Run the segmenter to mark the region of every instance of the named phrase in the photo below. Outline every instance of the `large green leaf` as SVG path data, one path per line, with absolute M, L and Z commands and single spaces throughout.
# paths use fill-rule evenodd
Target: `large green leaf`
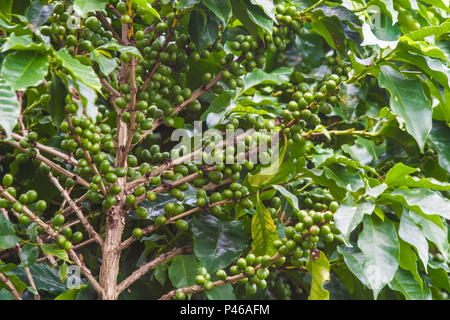
M 230 0 L 202 0 L 203 4 L 209 9 L 222 21 L 225 26 L 227 25 L 232 15 L 232 9 L 231 5 Z
M 200 121 L 204 121 L 210 118 L 207 122 L 208 123 L 214 124 L 218 122 L 218 118 L 223 115 L 225 111 L 232 103 L 233 98 L 235 93 L 233 90 L 225 90 L 224 92 L 214 98 L 211 102 L 208 108 L 204 111 L 200 117 Z M 210 127 L 213 125 L 207 125 Z
M 410 190 L 397 190 L 391 193 L 392 196 L 397 197 L 401 197 L 404 201 L 406 206 L 415 211 L 428 215 L 439 215 L 447 219 L 450 219 L 450 214 L 449 210 L 450 206 L 450 200 L 446 199 L 436 192 L 431 190 L 419 188 L 415 188 Z
M 404 210 L 404 211 L 401 217 L 398 233 L 400 238 L 406 242 L 412 245 L 416 248 L 418 255 L 422 261 L 426 270 L 428 263 L 428 243 L 425 237 L 423 230 L 411 219 L 410 214 L 408 210 Z
M 397 236 L 397 232 L 393 223 L 387 219 L 381 221 L 377 218 L 373 216 L 365 216 L 363 220 L 364 227 L 358 239 L 358 245 L 365 257 L 363 269 L 367 280 L 367 285 L 373 292 L 375 300 L 378 294 L 385 285 L 391 281 L 399 265 L 399 245 Z
M 407 243 L 401 240 L 400 241 L 400 252 L 399 267 L 410 272 L 413 276 L 416 281 L 417 281 L 421 288 L 423 287 L 423 281 L 419 274 L 418 269 L 417 256 L 413 248 Z
M 289 83 L 290 76 L 293 71 L 293 67 L 283 67 L 278 69 L 274 70 L 270 73 L 266 73 L 266 72 L 260 69 L 255 69 L 251 72 L 246 75 L 244 82 L 244 86 L 241 92 L 244 92 L 253 87 L 258 85 L 265 84 L 271 84 L 278 85 L 282 84 Z
M 48 57 L 37 52 L 31 51 L 18 51 L 7 54 L 3 62 L 1 72 L 1 76 L 10 83 L 15 90 L 24 90 L 29 87 L 38 85 L 43 81 L 48 72 L 48 66 L 49 64 Z
M 26 16 L 29 22 L 33 25 L 37 27 L 38 27 L 44 24 L 48 19 L 52 13 L 53 12 L 54 4 L 52 3 L 48 5 L 44 4 L 43 1 L 39 0 L 33 0 L 30 5 L 27 9 L 25 13 Z
M 14 230 L 13 225 L 9 220 L 7 220 L 3 214 L 0 214 L 0 249 L 7 249 L 12 247 L 16 245 L 21 239 L 17 237 Z
M 61 50 L 54 53 L 59 59 L 65 68 L 76 78 L 88 86 L 100 92 L 101 86 L 100 81 L 92 68 L 92 67 L 83 64 L 78 60 L 74 58 L 66 51 Z
M 177 6 L 177 8 L 182 9 L 188 9 L 194 6 L 199 3 L 200 3 L 201 0 L 181 0 Z
M 47 106 L 47 109 L 53 121 L 59 126 L 65 118 L 66 113 L 65 106 L 65 99 L 67 94 L 67 90 L 63 82 L 59 76 L 55 73 L 51 71 L 51 80 L 52 78 L 50 89 L 50 96 L 51 98 Z
M 348 195 L 346 199 L 340 205 L 338 209 L 334 215 L 334 219 L 338 228 L 342 233 L 343 237 L 347 244 L 349 243 L 349 237 L 351 233 L 361 222 L 365 214 L 371 214 L 375 207 L 375 203 L 368 201 L 364 201 L 357 203 L 355 203 L 351 195 Z
M 429 141 L 430 143 L 436 151 L 438 155 L 438 159 L 440 166 L 450 172 L 450 129 L 444 124 L 437 121 L 433 123 L 433 128 L 431 132 Z
M 16 35 L 16 33 L 12 33 L 7 39 L 2 47 L 1 52 L 5 52 L 9 50 L 37 51 L 44 54 L 48 49 L 44 43 L 40 42 L 33 41 L 32 36 L 27 34 L 23 35 Z
M 322 287 L 324 283 L 330 281 L 330 264 L 325 254 L 321 250 L 318 258 L 314 260 L 311 259 L 308 261 L 307 268 L 312 274 L 312 280 L 310 293 L 307 300 L 330 300 L 330 292 Z
M 287 189 L 282 186 L 274 185 L 273 188 L 281 193 L 285 198 L 292 206 L 295 210 L 300 210 L 298 202 L 298 198 L 293 194 L 287 190 Z
M 103 10 L 105 7 L 108 1 L 106 0 L 74 0 L 73 7 L 75 12 L 78 16 L 83 17 L 87 15 L 87 13 L 96 10 Z
M 54 256 L 68 262 L 70 262 L 69 258 L 68 257 L 67 251 L 64 250 L 60 248 L 55 244 L 42 244 L 41 247 L 42 250 L 45 254 Z
M 196 216 L 193 220 L 191 229 L 193 233 L 194 241 L 194 254 L 205 268 L 210 272 L 225 268 L 240 256 L 247 245 L 248 238 L 245 232 L 241 221 L 224 222 L 210 215 L 200 217 Z
M 195 278 L 197 274 L 200 264 L 196 258 L 192 255 L 182 255 L 176 257 L 172 262 L 170 266 L 168 271 L 170 279 L 173 285 L 177 288 L 182 288 L 196 284 L 195 283 Z
M 385 179 L 385 183 L 393 187 L 398 186 L 402 186 L 422 188 L 440 190 L 450 190 L 450 184 L 448 183 L 442 182 L 432 178 L 423 178 L 413 177 L 409 175 L 418 171 L 418 169 L 407 166 L 402 163 L 397 163 L 394 167 L 387 172 Z
M 18 120 L 20 112 L 20 106 L 15 92 L 9 83 L 4 80 L 5 79 L 0 79 L 0 125 L 5 131 L 7 136 L 9 137 Z M 0 131 L 0 138 L 2 135 Z
M 426 141 L 432 126 L 432 110 L 431 103 L 425 95 L 421 84 L 420 80 L 416 79 L 412 80 L 405 77 L 399 72 L 388 66 L 384 65 L 380 67 L 381 72 L 379 78 L 379 85 L 390 92 L 390 106 L 393 112 L 400 116 L 405 122 L 406 130 L 414 137 L 418 144 L 422 152 Z
M 4 16 L 9 21 L 11 21 L 11 13 L 13 4 L 13 0 L 4 0 L 0 2 L 0 14 Z
M 52 294 L 59 294 L 68 291 L 69 289 L 66 284 L 61 283 L 59 277 L 58 268 L 52 268 L 46 264 L 41 263 L 39 264 L 35 264 L 30 267 L 30 271 L 33 276 L 36 286 L 40 290 L 46 291 Z M 28 282 L 26 274 L 24 269 L 20 267 L 21 268 L 15 268 L 13 272 L 19 276 L 22 281 Z
M 266 207 L 262 203 L 259 197 L 259 193 L 258 191 L 257 196 L 256 212 L 252 219 L 251 230 L 253 241 L 252 245 L 254 249 L 254 253 L 257 255 L 274 255 L 276 251 L 273 245 L 273 242 L 278 239 L 277 229 L 276 231 L 275 225 L 270 213 Z
M 230 283 L 223 285 L 215 288 L 209 291 L 206 291 L 206 295 L 209 300 L 237 300 L 235 293 L 234 295 L 233 287 Z
M 23 246 L 20 257 L 23 264 L 26 267 L 33 265 L 38 257 L 38 247 L 33 245 L 27 244 Z
M 218 37 L 219 27 L 218 29 L 218 24 L 214 16 L 210 15 L 206 15 L 202 12 L 196 10 L 192 12 L 190 18 L 188 27 L 189 33 L 193 41 L 199 50 L 200 50 L 210 45 L 215 42 Z
M 419 214 L 414 212 L 415 211 L 410 211 L 410 216 L 414 223 L 420 226 L 424 234 L 427 239 L 435 244 L 445 259 L 448 259 L 449 245 L 447 232 L 447 228 L 443 228 L 434 222 L 427 218 L 433 216 L 428 216 L 426 218 Z
M 275 23 L 278 23 L 276 19 L 275 12 L 275 7 L 273 1 L 274 0 L 250 0 L 251 3 L 258 6 L 264 11 L 266 15 L 272 19 Z
M 390 282 L 389 287 L 393 290 L 399 291 L 404 295 L 407 300 L 427 300 L 431 298 L 430 292 L 428 287 L 421 288 L 418 282 L 414 278 L 410 272 L 403 270 L 399 268 Z
M 246 8 L 248 16 L 255 24 L 259 26 L 270 34 L 272 33 L 273 24 L 273 20 L 269 17 L 268 17 L 266 13 L 260 6 L 256 5 L 255 5 L 250 2 L 252 0 L 241 0 L 242 5 Z
M 367 280 L 364 271 L 364 259 L 365 261 L 364 254 L 361 252 L 351 252 L 347 249 L 345 249 L 341 247 L 337 247 L 337 251 L 343 256 L 344 260 L 345 263 L 349 270 L 365 285 L 367 285 Z
M 54 300 L 76 300 L 77 295 L 87 287 L 87 285 L 81 285 L 81 286 L 76 288 L 72 288 L 65 292 L 57 296 Z

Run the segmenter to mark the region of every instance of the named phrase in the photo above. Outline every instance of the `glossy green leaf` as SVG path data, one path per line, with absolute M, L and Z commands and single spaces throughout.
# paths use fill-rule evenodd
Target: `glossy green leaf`
M 66 284 L 61 283 L 59 277 L 59 273 L 57 268 L 52 268 L 46 264 L 36 263 L 30 267 L 30 271 L 33 276 L 36 286 L 40 291 L 46 291 L 52 294 L 59 294 L 67 291 L 70 288 L 67 288 Z M 14 273 L 18 275 L 22 281 L 28 282 L 26 274 L 24 268 L 18 268 L 14 270 Z
M 180 0 L 177 6 L 177 8 L 182 9 L 188 9 L 194 6 L 199 3 L 200 3 L 201 0 Z
M 252 245 L 253 246 L 255 255 L 274 255 L 276 251 L 273 245 L 273 241 L 278 239 L 277 229 L 276 231 L 275 225 L 270 213 L 261 201 L 259 197 L 259 193 L 257 193 L 257 197 L 256 212 L 252 219 L 251 230 L 253 240 Z
M 410 272 L 421 288 L 423 288 L 423 280 L 419 274 L 418 267 L 417 259 L 418 260 L 417 256 L 413 248 L 407 243 L 401 240 L 400 241 L 400 252 L 399 267 Z
M 420 178 L 412 176 L 409 174 L 417 172 L 416 168 L 406 166 L 402 163 L 398 163 L 388 171 L 385 178 L 385 183 L 391 186 L 403 186 L 420 188 L 440 190 L 450 190 L 450 184 L 443 182 L 437 180 L 433 178 Z
M 54 244 L 42 244 L 41 247 L 42 251 L 46 254 L 54 256 L 68 262 L 70 262 L 70 261 L 68 257 L 67 251 L 64 250 L 58 247 Z
M 415 188 L 410 190 L 397 190 L 391 193 L 392 196 L 399 196 L 403 198 L 405 202 L 406 206 L 415 211 L 417 211 L 427 215 L 439 215 L 447 219 L 450 219 L 450 213 L 448 209 L 450 208 L 450 200 L 446 199 L 436 192 L 431 190 L 419 188 Z
M 232 15 L 232 9 L 231 5 L 230 0 L 202 0 L 203 4 L 209 9 L 222 21 L 225 26 L 227 25 Z
M 16 245 L 21 239 L 16 236 L 13 225 L 9 220 L 7 220 L 3 214 L 0 214 L 0 249 L 7 249 L 12 247 Z
M 160 14 L 159 13 L 156 9 L 152 7 L 151 3 L 154 1 L 150 0 L 134 0 L 134 4 L 135 2 L 139 8 L 142 8 L 146 13 L 141 17 L 149 24 L 151 24 L 154 16 L 161 20 Z
M 14 300 L 14 297 L 11 292 L 6 289 L 0 289 L 0 300 Z
M 39 255 L 38 247 L 33 245 L 27 244 L 22 247 L 21 255 L 20 255 L 23 266 L 28 267 L 34 264 Z
M 219 269 L 223 269 L 231 264 L 235 260 L 240 257 L 243 251 L 246 247 L 248 238 L 244 231 L 243 225 L 241 221 L 224 222 L 210 215 L 200 217 L 195 217 L 192 222 L 192 229 L 194 240 L 194 254 L 205 268 L 211 273 Z
M 371 214 L 375 208 L 375 204 L 373 202 L 365 201 L 355 203 L 351 195 L 348 195 L 344 201 L 340 205 L 338 209 L 334 215 L 334 219 L 338 228 L 342 233 L 343 237 L 348 245 L 350 235 L 353 230 L 361 223 L 365 214 Z
M 94 49 L 90 54 L 90 56 L 91 60 L 97 63 L 100 69 L 105 75 L 109 75 L 112 72 L 117 68 L 119 64 L 116 59 L 109 57 L 106 55 L 104 50 L 100 49 Z
M 206 291 L 206 295 L 209 300 L 237 300 L 236 296 L 233 290 L 233 286 L 229 283 L 215 288 L 209 291 Z
M 293 194 L 287 190 L 287 189 L 282 186 L 276 185 L 274 185 L 273 188 L 281 193 L 292 206 L 295 210 L 300 210 L 298 202 L 298 198 Z
M 54 300 L 76 300 L 77 295 L 87 287 L 87 285 L 82 285 L 78 288 L 72 288 L 65 292 L 57 296 Z
M 101 85 L 100 81 L 92 68 L 92 67 L 83 64 L 76 59 L 71 56 L 68 52 L 60 50 L 60 51 L 54 53 L 59 59 L 65 68 L 76 78 L 88 86 L 94 89 L 99 92 L 100 92 Z
M 426 269 L 428 262 L 428 243 L 426 239 L 423 231 L 412 219 L 408 210 L 404 210 L 404 211 L 401 217 L 398 233 L 401 239 L 415 247 L 416 250 Z
M 44 4 L 42 1 L 38 0 L 33 0 L 30 5 L 27 9 L 25 13 L 25 15 L 29 22 L 33 25 L 37 27 L 38 27 L 44 24 L 48 19 L 52 13 L 53 11 L 54 5 L 55 4 L 51 3 L 48 5 Z
M 2 65 L 1 74 L 2 77 L 11 84 L 14 90 L 24 90 L 29 87 L 38 85 L 43 81 L 48 72 L 48 68 L 49 64 L 48 57 L 37 52 L 29 51 L 17 51 L 8 54 L 5 58 Z
M 380 66 L 381 72 L 379 78 L 379 85 L 390 92 L 390 106 L 393 112 L 400 116 L 405 122 L 406 130 L 414 137 L 418 144 L 421 151 L 423 151 L 425 143 L 431 129 L 432 125 L 431 121 L 432 111 L 431 103 L 424 94 L 420 80 L 412 80 L 405 77 L 400 73 L 388 66 Z
M 275 23 L 278 23 L 275 16 L 275 7 L 273 1 L 274 0 L 250 0 L 251 3 L 258 6 L 264 11 L 266 15 L 272 19 Z
M 323 288 L 324 283 L 330 281 L 330 264 L 325 254 L 321 250 L 319 257 L 315 260 L 310 259 L 307 264 L 307 268 L 312 274 L 312 281 L 310 293 L 307 300 L 330 300 L 330 292 Z
M 399 268 L 395 274 L 393 278 L 389 283 L 389 287 L 393 290 L 399 291 L 404 295 L 407 300 L 427 300 L 431 298 L 430 291 L 426 286 L 422 289 L 413 276 L 410 272 L 403 270 Z
M 12 33 L 7 39 L 2 47 L 1 52 L 5 52 L 9 50 L 30 51 L 37 51 L 43 53 L 47 51 L 48 47 L 44 43 L 40 42 L 33 41 L 32 36 L 27 34 L 23 35 L 17 35 L 16 33 Z
M 188 27 L 189 32 L 192 39 L 199 50 L 203 49 L 208 46 L 215 42 L 218 37 L 219 28 L 216 19 L 212 16 L 207 15 L 203 14 L 198 11 L 193 11 L 191 14 Z
M 196 258 L 192 255 L 181 255 L 174 258 L 168 270 L 169 277 L 173 285 L 177 288 L 181 288 L 193 285 L 195 284 L 195 278 L 200 264 Z
M 20 106 L 15 92 L 11 85 L 3 79 L 0 79 L 0 126 L 5 130 L 7 138 L 9 137 L 18 120 L 20 112 Z M 1 138 L 3 136 L 1 133 L 0 135 Z
M 76 14 L 81 17 L 85 17 L 89 12 L 97 10 L 103 10 L 105 7 L 108 1 L 106 0 L 74 0 L 73 7 Z
M 244 82 L 244 86 L 241 92 L 244 92 L 253 87 L 263 84 L 272 84 L 276 85 L 278 84 L 289 83 L 290 76 L 293 71 L 293 67 L 283 67 L 270 72 L 272 73 L 267 73 L 260 69 L 256 69 L 246 75 Z
M 359 236 L 358 241 L 358 245 L 365 257 L 363 270 L 367 280 L 369 288 L 373 291 L 375 300 L 378 294 L 385 285 L 391 281 L 399 265 L 399 255 L 400 253 L 397 232 L 393 223 L 389 220 L 382 221 L 372 216 L 366 216 L 363 220 L 363 230 Z
M 440 166 L 450 172 L 450 128 L 439 122 L 435 122 L 433 125 L 433 128 L 431 132 L 429 141 L 430 143 L 436 151 L 438 155 L 438 159 Z
M 262 28 L 268 33 L 272 33 L 273 24 L 273 20 L 271 18 L 267 16 L 266 12 L 260 6 L 256 5 L 255 5 L 250 2 L 252 0 L 241 0 L 242 5 L 246 8 L 248 16 L 253 22 Z

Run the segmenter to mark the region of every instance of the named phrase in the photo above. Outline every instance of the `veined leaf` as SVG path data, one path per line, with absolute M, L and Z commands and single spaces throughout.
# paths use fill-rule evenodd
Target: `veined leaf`
M 412 80 L 407 78 L 389 66 L 384 65 L 380 67 L 379 85 L 390 92 L 390 105 L 393 112 L 397 114 L 405 121 L 406 129 L 415 139 L 421 151 L 423 151 L 425 143 L 432 126 L 432 110 L 431 103 L 424 94 L 421 83 L 418 79 Z
M 324 283 L 330 281 L 330 264 L 325 254 L 321 250 L 319 257 L 315 260 L 310 259 L 307 264 L 307 268 L 312 274 L 312 279 L 311 290 L 307 300 L 330 300 L 330 292 L 322 287 Z
M 27 10 L 26 9 L 25 15 L 29 22 L 33 25 L 37 27 L 38 27 L 44 24 L 48 19 L 52 13 L 53 12 L 54 4 L 52 3 L 48 5 L 44 4 L 42 1 L 38 0 L 33 0 Z
M 399 255 L 400 253 L 397 232 L 393 223 L 389 220 L 379 221 L 379 219 L 372 216 L 366 216 L 363 220 L 364 228 L 358 239 L 358 245 L 365 257 L 363 270 L 368 283 L 366 284 L 373 292 L 375 300 L 379 293 L 384 286 L 392 280 L 399 264 Z
M 168 270 L 169 277 L 173 285 L 177 288 L 182 288 L 196 284 L 195 283 L 195 278 L 199 268 L 200 264 L 196 258 L 192 255 L 181 255 L 174 258 Z
M 11 85 L 3 79 L 0 79 L 0 126 L 5 130 L 7 138 L 9 137 L 18 120 L 20 112 L 20 106 L 15 92 Z M 1 132 L 0 133 L 0 137 L 3 138 Z
M 232 9 L 231 5 L 230 0 L 202 0 L 203 4 L 209 9 L 222 21 L 225 26 L 227 25 L 232 15 Z
M 107 4 L 107 0 L 74 0 L 73 6 L 76 14 L 81 17 L 85 17 L 87 14 L 89 12 L 97 10 L 103 10 Z
M 2 65 L 1 74 L 2 77 L 11 84 L 14 90 L 25 90 L 26 88 L 40 84 L 48 73 L 48 66 L 49 64 L 48 57 L 37 52 L 31 51 L 17 51 L 8 54 L 5 58 Z
M 7 249 L 12 247 L 16 245 L 21 239 L 17 237 L 14 231 L 13 224 L 8 220 L 7 220 L 3 214 L 0 214 L 0 249 Z
M 404 210 L 404 211 L 401 217 L 398 233 L 401 239 L 415 247 L 420 258 L 421 259 L 426 270 L 428 263 L 428 243 L 426 239 L 423 231 L 412 219 L 408 210 Z
M 413 276 L 410 272 L 403 270 L 399 268 L 395 274 L 393 278 L 389 283 L 389 287 L 393 290 L 399 291 L 404 295 L 407 300 L 427 300 L 431 298 L 430 290 L 426 286 L 422 288 L 420 287 L 419 283 L 415 280 Z
M 277 230 L 276 230 L 274 222 L 269 211 L 265 207 L 262 203 L 259 197 L 259 193 L 258 191 L 257 196 L 256 212 L 252 219 L 251 229 L 253 241 L 252 246 L 253 246 L 255 255 L 274 255 L 276 251 L 273 245 L 273 241 L 277 240 L 278 238 Z

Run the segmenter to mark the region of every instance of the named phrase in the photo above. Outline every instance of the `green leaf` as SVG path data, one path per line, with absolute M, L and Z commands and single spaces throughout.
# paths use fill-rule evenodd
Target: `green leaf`
M 430 132 L 432 125 L 431 121 L 432 113 L 431 103 L 424 94 L 421 82 L 417 79 L 412 80 L 407 78 L 389 66 L 384 65 L 380 67 L 381 71 L 379 78 L 379 85 L 390 92 L 390 106 L 393 112 L 400 116 L 405 122 L 406 130 L 414 137 L 418 144 L 423 153 L 425 142 Z
M 65 261 L 70 262 L 67 252 L 65 250 L 58 247 L 54 244 L 42 244 L 41 247 L 42 251 L 46 254 L 50 255 L 55 256 Z
M 173 285 L 177 288 L 183 288 L 189 286 L 195 285 L 195 278 L 197 274 L 200 264 L 196 258 L 192 255 L 182 255 L 176 257 L 172 262 L 170 266 L 168 271 L 170 279 Z
M 273 24 L 273 20 L 271 18 L 267 16 L 263 9 L 260 7 L 251 3 L 250 4 L 250 0 L 241 0 L 241 4 L 245 7 L 248 17 L 251 21 L 266 31 L 270 34 L 272 33 Z M 246 25 L 247 24 L 242 21 L 241 21 L 244 25 L 245 27 Z
M 5 52 L 9 50 L 30 51 L 37 51 L 44 54 L 48 49 L 44 43 L 40 42 L 33 41 L 32 36 L 27 34 L 25 35 L 16 35 L 16 33 L 12 33 L 7 39 L 2 48 L 1 52 Z
M 108 1 L 106 0 L 74 0 L 73 7 L 76 14 L 81 17 L 85 17 L 87 14 L 89 12 L 97 10 L 103 10 L 105 7 Z
M 409 190 L 397 190 L 391 193 L 392 196 L 399 196 L 403 198 L 407 207 L 415 211 L 428 215 L 439 215 L 447 219 L 450 219 L 450 213 L 448 209 L 450 206 L 450 200 L 446 199 L 436 192 L 431 190 L 418 188 L 416 188 Z
M 229 0 L 231 1 L 233 16 L 237 18 L 248 31 L 256 38 L 258 37 L 258 25 L 250 19 L 249 15 L 246 8 L 240 0 Z
M 397 40 L 393 41 L 387 41 L 379 39 L 377 37 L 373 32 L 369 24 L 365 23 L 362 26 L 363 41 L 360 46 L 375 45 L 383 49 L 389 48 L 392 49 L 396 48 L 398 42 Z
M 330 295 L 329 291 L 324 289 L 323 286 L 324 282 L 330 281 L 330 264 L 325 254 L 321 250 L 319 257 L 315 260 L 310 259 L 307 264 L 307 268 L 312 274 L 312 280 L 310 293 L 307 300 L 330 300 Z
M 444 124 L 440 122 L 433 122 L 433 128 L 431 132 L 429 141 L 432 146 L 436 151 L 438 155 L 438 159 L 440 166 L 450 172 L 450 129 Z
M 0 2 L 0 14 L 1 14 L 9 21 L 11 21 L 11 13 L 13 4 L 13 0 L 4 0 Z
M 270 84 L 279 85 L 289 83 L 290 79 L 290 75 L 294 72 L 292 67 L 283 67 L 270 72 L 272 73 L 267 73 L 260 69 L 255 69 L 251 72 L 246 75 L 244 82 L 244 86 L 240 93 L 242 93 L 255 86 L 263 84 Z
M 412 245 L 417 251 L 418 255 L 422 261 L 426 271 L 428 263 L 428 243 L 426 239 L 423 231 L 412 219 L 408 210 L 404 210 L 401 218 L 398 233 L 400 238 L 406 242 Z
M 194 6 L 199 3 L 200 3 L 201 0 L 180 0 L 178 5 L 177 6 L 178 9 L 188 9 Z
M 375 204 L 371 202 L 367 201 L 363 201 L 358 203 L 355 203 L 352 196 L 348 195 L 344 201 L 340 205 L 338 209 L 334 215 L 334 219 L 337 227 L 342 233 L 343 237 L 347 244 L 349 244 L 349 238 L 351 233 L 361 222 L 365 214 L 371 214 L 375 208 Z
M 65 292 L 68 290 L 67 286 L 60 281 L 58 271 L 56 268 L 52 268 L 46 264 L 35 264 L 30 267 L 30 271 L 33 276 L 36 286 L 40 291 L 46 291 L 52 294 L 57 294 Z M 27 281 L 27 277 L 24 269 L 20 267 L 12 271 L 19 276 L 23 281 Z
M 14 300 L 14 297 L 11 292 L 6 289 L 0 289 L 0 301 L 3 300 Z
M 235 260 L 240 257 L 247 244 L 248 239 L 241 221 L 224 222 L 211 215 L 200 217 L 194 217 L 191 228 L 194 240 L 194 254 L 202 264 L 210 273 L 228 266 Z
M 431 284 L 436 287 L 447 291 L 448 292 L 450 292 L 450 283 L 448 266 L 444 263 L 438 264 L 431 261 L 430 262 L 428 270 L 428 276 L 429 274 L 431 280 Z
M 33 245 L 27 244 L 23 246 L 20 257 L 24 267 L 28 267 L 34 264 L 38 256 L 38 247 Z
M 430 292 L 428 287 L 421 288 L 419 284 L 414 278 L 410 272 L 403 270 L 399 268 L 395 274 L 393 278 L 389 283 L 389 287 L 393 290 L 399 291 L 404 295 L 407 300 L 427 300 L 431 298 Z
M 65 99 L 67 94 L 67 90 L 63 82 L 59 76 L 55 73 L 51 71 L 51 80 L 52 78 L 50 89 L 50 96 L 51 98 L 47 106 L 47 110 L 55 124 L 60 125 L 65 118 L 66 113 L 65 106 Z
M 415 252 L 411 246 L 407 243 L 401 240 L 400 241 L 400 252 L 399 267 L 410 272 L 413 276 L 414 278 L 419 284 L 422 289 L 423 286 L 423 281 L 418 272 L 417 256 Z
M 193 41 L 198 49 L 201 50 L 215 42 L 218 37 L 219 28 L 216 19 L 210 15 L 206 15 L 202 12 L 201 14 L 199 11 L 193 11 L 191 14 L 188 27 L 189 33 Z
M 62 283 L 64 283 L 66 280 L 68 276 L 68 266 L 65 262 L 60 266 L 59 273 L 59 277 Z
M 38 0 L 34 0 L 27 9 L 25 13 L 25 15 L 29 22 L 36 27 L 38 27 L 44 24 L 48 19 L 52 13 L 53 12 L 54 4 L 52 3 L 48 5 L 44 5 L 42 1 Z
M 9 137 L 18 120 L 20 113 L 20 106 L 15 92 L 11 85 L 3 79 L 0 79 L 0 126 L 5 130 L 7 138 Z M 0 137 L 4 137 L 0 130 Z
M 361 22 L 357 16 L 354 13 L 343 6 L 335 6 L 331 7 L 324 5 L 314 8 L 313 12 L 319 12 L 323 14 L 324 16 L 329 17 L 336 17 L 341 21 L 343 21 L 350 25 L 354 28 L 361 28 Z
M 365 257 L 363 269 L 367 281 L 367 285 L 373 292 L 375 300 L 378 294 L 385 285 L 391 281 L 399 265 L 399 256 L 400 252 L 396 229 L 393 223 L 386 219 L 382 221 L 372 216 L 366 216 L 363 220 L 363 229 L 358 239 L 358 245 Z
M 48 57 L 37 52 L 29 51 L 17 51 L 8 54 L 5 58 L 2 65 L 1 74 L 2 77 L 11 84 L 14 90 L 24 90 L 29 87 L 38 85 L 43 81 L 48 72 L 48 68 L 49 64 Z
M 16 245 L 21 239 L 16 236 L 14 231 L 13 224 L 8 220 L 7 220 L 3 214 L 0 214 L 0 249 L 7 249 L 12 247 Z
M 418 171 L 416 168 L 406 166 L 402 163 L 397 163 L 394 167 L 390 169 L 386 175 L 385 179 L 385 183 L 392 187 L 397 186 L 404 186 L 422 188 L 440 190 L 450 190 L 450 184 L 442 182 L 432 178 L 423 178 L 413 177 L 409 175 Z
M 145 12 L 145 14 L 141 17 L 149 24 L 151 24 L 154 16 L 161 20 L 161 18 L 159 12 L 151 6 L 151 0 L 133 0 L 137 5 L 138 7 L 142 8 Z
M 273 242 L 278 239 L 278 235 L 275 226 L 274 222 L 269 211 L 265 207 L 262 203 L 259 197 L 259 193 L 258 191 L 257 196 L 256 212 L 252 219 L 251 230 L 253 240 L 252 245 L 253 246 L 255 255 L 273 255 L 277 252 L 273 246 Z
M 60 60 L 64 67 L 76 78 L 88 86 L 99 92 L 100 92 L 101 86 L 100 80 L 91 67 L 83 64 L 76 59 L 71 56 L 68 52 L 60 50 L 60 51 L 55 52 L 56 57 Z
M 140 59 L 144 60 L 144 59 L 139 50 L 135 47 L 131 46 L 127 46 L 121 45 L 115 42 L 110 42 L 96 48 L 94 51 L 97 50 L 110 50 L 119 52 L 122 54 L 126 53 L 130 55 L 132 55 Z
M 445 64 L 440 61 L 436 59 L 431 58 L 427 56 L 421 55 L 414 53 L 410 53 L 403 51 L 397 50 L 393 60 L 402 61 L 408 63 L 417 67 L 423 70 L 430 78 L 434 79 L 440 83 L 444 87 L 450 87 L 450 73 L 449 69 Z
M 203 4 L 209 9 L 223 22 L 223 23 L 225 27 L 228 23 L 232 15 L 232 9 L 231 5 L 230 0 L 202 0 Z
M 410 211 L 410 216 L 414 223 L 420 226 L 424 234 L 427 239 L 435 244 L 439 250 L 446 260 L 448 260 L 449 245 L 447 233 L 447 228 L 443 228 L 431 220 L 426 218 L 430 218 L 433 216 L 428 216 L 424 217 L 419 214 L 414 212 L 415 211 Z M 442 225 L 442 221 L 438 220 L 440 221 Z
M 97 63 L 100 69 L 105 75 L 109 75 L 112 72 L 118 67 L 118 63 L 116 59 L 108 57 L 105 50 L 99 49 L 98 48 L 93 50 L 90 54 L 90 56 L 91 60 Z
M 292 206 L 295 210 L 300 210 L 298 202 L 298 198 L 293 194 L 287 190 L 287 189 L 282 186 L 276 185 L 274 185 L 273 188 L 280 192 Z
M 87 287 L 87 285 L 81 285 L 80 287 L 76 288 L 72 288 L 65 292 L 57 296 L 54 300 L 76 300 L 77 295 Z
M 277 19 L 276 21 L 275 11 L 275 7 L 273 1 L 274 0 L 250 0 L 251 3 L 260 7 L 268 17 L 269 17 L 276 23 L 278 23 Z
M 216 287 L 210 291 L 206 291 L 206 295 L 209 300 L 237 300 L 235 293 L 234 295 L 233 286 L 229 283 L 218 287 Z
M 364 271 L 364 259 L 365 261 L 364 254 L 361 252 L 347 252 L 344 248 L 340 247 L 337 247 L 337 251 L 343 256 L 344 260 L 345 263 L 350 271 L 365 285 L 367 285 L 367 280 Z
M 444 22 L 437 26 L 425 26 L 419 29 L 408 34 L 407 33 L 407 37 L 414 41 L 421 40 L 425 39 L 426 37 L 433 36 L 436 38 L 438 38 L 442 35 L 447 33 L 450 28 L 450 21 L 444 21 Z
M 98 108 L 95 104 L 95 103 L 97 99 L 97 95 L 95 91 L 78 80 L 76 80 L 76 84 L 78 88 L 78 90 L 84 109 L 89 117 L 95 121 L 96 117 L 98 113 Z
M 444 61 L 447 61 L 447 58 L 444 52 L 437 46 L 429 43 L 425 41 L 414 41 L 406 36 L 401 36 L 399 40 L 399 47 L 397 48 L 410 52 L 414 52 L 426 56 L 433 58 L 438 58 Z

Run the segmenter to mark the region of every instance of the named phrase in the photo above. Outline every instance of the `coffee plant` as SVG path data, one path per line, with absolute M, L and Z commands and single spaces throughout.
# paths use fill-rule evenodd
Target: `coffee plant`
M 431 299 L 446 300 L 449 292 L 450 148 L 450 25 L 448 0 L 171 0 L 2 0 L 0 10 L 0 299 L 181 299 Z

